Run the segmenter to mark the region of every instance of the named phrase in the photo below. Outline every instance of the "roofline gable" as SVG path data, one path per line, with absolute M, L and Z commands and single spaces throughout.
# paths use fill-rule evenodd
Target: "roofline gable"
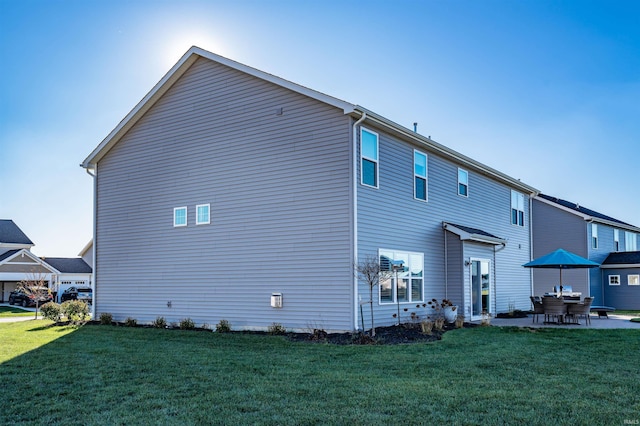
M 155 104 L 199 58 L 204 58 L 226 66 L 307 96 L 341 109 L 347 114 L 354 110 L 355 105 L 349 103 L 262 71 L 194 46 L 192 46 L 182 57 L 147 94 L 87 157 L 81 164 L 83 168 L 90 169 L 108 153 L 118 142 Z
M 60 272 L 52 266 L 43 261 L 43 260 L 32 253 L 28 250 L 23 248 L 19 250 L 15 253 L 13 255 L 9 256 L 1 261 L 0 260 L 0 265 L 9 263 L 12 260 L 21 255 L 23 256 L 26 255 L 33 260 L 38 264 L 46 269 L 49 269 L 51 273 L 59 274 Z
M 634 232 L 640 232 L 640 228 L 621 222 L 617 222 L 611 221 L 586 214 L 554 202 L 552 200 L 548 200 L 537 195 L 536 194 L 535 200 L 551 206 L 579 217 L 590 223 L 592 222 L 607 225 L 615 228 L 622 229 Z

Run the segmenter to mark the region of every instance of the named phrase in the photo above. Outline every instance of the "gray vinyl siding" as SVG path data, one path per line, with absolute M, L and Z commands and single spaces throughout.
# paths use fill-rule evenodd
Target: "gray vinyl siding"
M 588 254 L 587 258 L 597 263 L 601 263 L 606 259 L 610 252 L 615 251 L 613 236 L 614 232 L 614 228 L 608 225 L 598 223 L 598 246 L 595 250 L 592 246 L 592 228 L 591 224 L 587 224 L 586 229 L 588 245 Z M 588 270 L 590 287 L 590 291 L 594 298 L 594 304 L 599 305 L 603 304 L 605 299 L 605 295 L 602 277 L 602 271 L 598 268 L 593 268 Z M 624 230 L 620 232 L 624 235 Z
M 230 321 L 232 328 L 265 328 L 276 321 L 289 329 L 322 328 L 329 330 L 349 330 L 353 328 L 352 242 L 350 178 L 351 156 L 350 123 L 343 111 L 208 60 L 200 58 L 97 165 L 96 313 L 111 312 L 116 320 L 132 317 L 146 323 L 161 315 L 173 323 L 185 318 L 215 326 L 222 318 Z M 196 205 L 210 203 L 211 224 L 195 226 Z M 188 227 L 173 227 L 173 207 L 188 206 Z M 283 309 L 270 308 L 270 295 L 275 291 L 283 294 Z M 282 116 L 275 112 L 283 107 Z
M 632 286 L 628 285 L 628 275 L 640 275 L 640 267 L 629 267 L 631 268 L 609 269 L 602 269 L 604 300 L 603 305 L 615 307 L 616 309 L 629 310 L 640 310 L 640 286 Z M 620 275 L 620 285 L 616 286 L 609 285 L 609 275 Z
M 528 197 L 525 206 L 525 227 L 510 225 L 511 188 L 465 167 L 469 172 L 469 197 L 462 197 L 457 194 L 457 172 L 459 165 L 432 153 L 428 150 L 397 139 L 374 127 L 364 126 L 379 133 L 379 190 L 358 184 L 358 255 L 362 258 L 375 253 L 380 248 L 424 253 L 425 263 L 425 300 L 445 298 L 445 258 L 443 221 L 481 229 L 509 241 L 505 248 L 496 248 L 495 258 L 496 312 L 507 312 L 510 301 L 514 302 L 517 309 L 528 309 L 531 284 L 529 271 L 522 267 L 530 259 Z M 428 154 L 428 202 L 413 199 L 413 152 L 415 148 Z M 392 324 L 396 305 L 376 305 L 375 310 L 379 325 Z M 461 275 L 449 274 L 449 290 L 452 297 L 461 294 L 466 283 L 458 281 Z M 367 288 L 361 283 L 359 289 L 360 294 L 366 294 Z M 414 304 L 405 304 L 408 309 L 416 309 Z M 455 236 L 449 233 L 448 240 L 453 241 Z M 463 300 L 453 300 L 457 304 L 462 304 Z M 493 246 L 486 247 L 493 252 Z
M 537 258 L 561 248 L 585 258 L 589 258 L 589 251 L 590 237 L 587 233 L 588 224 L 580 217 L 538 200 L 533 199 L 533 259 Z M 554 286 L 559 285 L 560 271 L 556 269 L 533 269 L 534 290 L 533 295 L 540 296 L 548 292 L 552 292 Z M 589 288 L 589 270 L 583 269 L 575 269 L 571 270 L 563 270 L 563 284 L 571 285 L 574 292 L 581 292 L 583 297 L 591 295 L 597 299 L 598 295 Z

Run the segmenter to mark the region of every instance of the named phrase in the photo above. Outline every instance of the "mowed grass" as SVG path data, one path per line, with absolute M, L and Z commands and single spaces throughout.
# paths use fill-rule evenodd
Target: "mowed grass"
M 29 311 L 18 307 L 8 306 L 0 306 L 0 318 L 7 317 L 12 317 L 31 316 L 35 318 L 35 312 Z M 40 313 L 39 316 L 40 318 Z
M 639 372 L 640 332 L 636 330 L 535 330 L 510 328 L 482 327 L 447 332 L 437 343 L 387 346 L 342 346 L 291 342 L 278 336 L 202 332 L 89 325 L 78 327 L 48 327 L 49 322 L 40 320 L 0 325 L 0 424 L 94 425 L 137 424 L 197 425 L 204 424 L 338 424 L 361 425 L 382 424 L 531 425 L 620 424 L 640 418 Z

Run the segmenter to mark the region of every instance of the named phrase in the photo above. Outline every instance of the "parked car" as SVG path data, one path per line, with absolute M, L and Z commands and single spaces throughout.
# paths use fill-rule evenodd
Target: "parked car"
M 24 307 L 31 306 L 35 306 L 37 301 L 39 306 L 52 300 L 52 295 L 48 291 L 47 287 L 40 287 L 37 292 L 41 295 L 37 297 L 32 294 L 28 294 L 21 290 L 12 291 L 9 296 L 8 301 L 10 305 L 18 304 Z
M 88 287 L 68 287 L 61 295 L 61 302 L 69 300 L 79 300 L 84 301 L 89 304 L 93 303 L 92 302 L 92 289 Z

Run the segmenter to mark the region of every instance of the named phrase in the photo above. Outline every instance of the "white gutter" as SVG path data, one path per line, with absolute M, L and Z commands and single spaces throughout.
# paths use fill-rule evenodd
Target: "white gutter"
M 93 164 L 93 174 L 88 167 L 84 170 L 93 178 L 93 217 L 92 234 L 93 238 L 92 255 L 93 262 L 92 269 L 92 279 L 90 280 L 92 291 L 92 296 L 93 298 L 91 306 L 91 316 L 92 320 L 96 319 L 95 315 L 96 297 L 96 268 L 97 266 L 96 251 L 97 210 L 97 164 Z M 82 164 L 81 167 L 85 167 Z
M 357 196 L 358 184 L 358 138 L 357 131 L 358 125 L 364 121 L 367 117 L 366 112 L 363 112 L 361 116 L 353 125 L 352 168 L 353 176 L 352 185 L 353 203 L 352 207 L 353 237 L 353 264 L 352 268 L 354 268 L 353 278 L 354 294 L 353 292 L 354 314 L 354 329 L 358 331 L 358 317 L 359 303 L 357 295 L 358 295 L 358 275 L 355 271 L 356 266 L 358 263 L 358 225 L 357 208 L 358 200 Z

